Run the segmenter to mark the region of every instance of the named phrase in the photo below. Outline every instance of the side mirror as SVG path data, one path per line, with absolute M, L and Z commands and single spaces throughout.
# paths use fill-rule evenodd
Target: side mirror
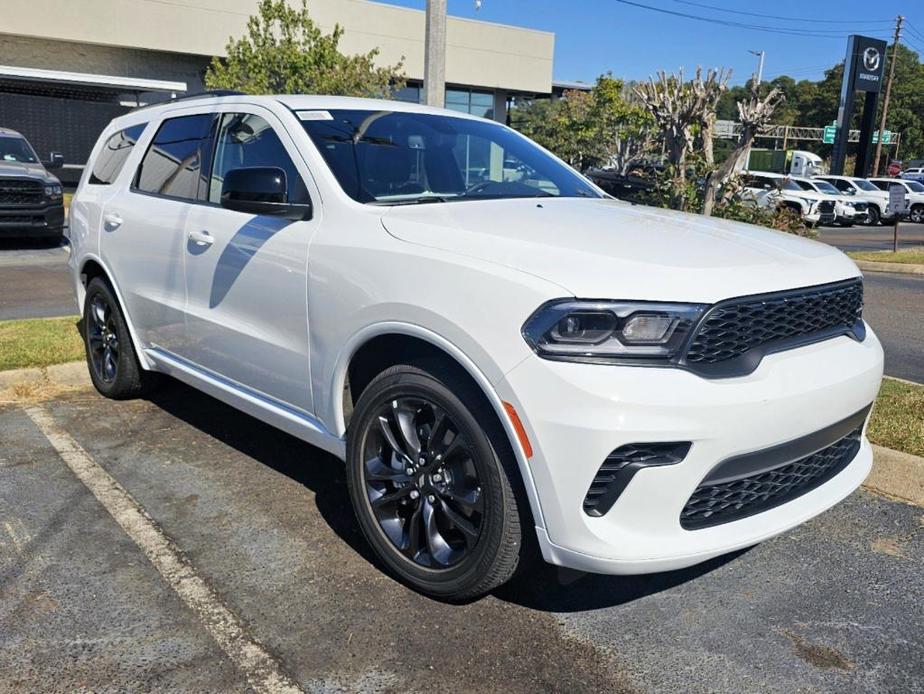
M 229 170 L 225 175 L 221 190 L 220 203 L 223 208 L 250 214 L 280 216 L 296 221 L 310 219 L 312 212 L 311 204 L 293 204 L 288 201 L 287 177 L 283 169 L 276 167 L 246 167 Z
M 49 159 L 47 163 L 45 164 L 45 168 L 51 170 L 55 169 L 59 169 L 63 166 L 64 162 L 64 158 L 62 153 L 58 152 L 50 152 Z

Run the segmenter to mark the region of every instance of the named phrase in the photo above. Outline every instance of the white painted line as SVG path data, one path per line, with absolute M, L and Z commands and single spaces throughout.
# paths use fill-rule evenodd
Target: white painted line
M 93 459 L 68 433 L 58 426 L 44 408 L 32 405 L 25 410 L 68 466 L 145 554 L 161 575 L 188 607 L 192 609 L 219 646 L 244 675 L 252 688 L 258 692 L 277 693 L 302 693 L 300 686 L 282 670 L 278 662 L 256 641 L 246 634 L 243 625 L 199 575 L 184 553 L 165 535 L 153 520 L 120 484 Z

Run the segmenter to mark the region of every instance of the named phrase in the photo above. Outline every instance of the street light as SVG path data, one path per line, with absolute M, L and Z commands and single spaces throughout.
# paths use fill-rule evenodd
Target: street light
M 760 57 L 759 58 L 758 68 L 756 76 L 756 85 L 759 86 L 762 81 L 762 76 L 764 64 L 765 55 L 765 51 L 761 50 L 759 51 L 751 50 L 747 51 L 753 55 Z

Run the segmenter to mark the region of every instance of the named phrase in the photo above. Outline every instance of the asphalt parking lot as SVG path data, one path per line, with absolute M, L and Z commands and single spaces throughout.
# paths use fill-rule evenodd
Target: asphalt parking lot
M 482 600 L 459 607 L 438 603 L 410 591 L 383 574 L 360 537 L 347 500 L 342 466 L 336 459 L 182 385 L 171 382 L 149 401 L 111 402 L 83 390 L 40 404 L 6 402 L 0 411 L 0 691 L 252 691 L 263 675 L 252 659 L 231 659 L 202 605 L 188 599 L 189 587 L 199 581 L 247 643 L 267 656 L 267 668 L 305 691 L 851 691 L 924 692 L 924 510 L 862 491 L 806 525 L 755 548 L 684 571 L 641 577 L 602 577 L 538 568 Z M 163 555 L 144 553 L 151 536 L 136 532 L 126 509 L 109 514 L 111 489 L 90 493 L 85 471 L 91 468 L 123 489 L 165 541 L 159 553 L 183 557 L 185 569 L 165 579 Z

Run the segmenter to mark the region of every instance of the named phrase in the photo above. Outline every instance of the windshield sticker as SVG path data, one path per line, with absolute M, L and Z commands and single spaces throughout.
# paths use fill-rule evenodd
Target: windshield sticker
M 297 111 L 296 114 L 299 119 L 303 121 L 333 120 L 333 116 L 326 110 L 305 110 L 301 111 Z

